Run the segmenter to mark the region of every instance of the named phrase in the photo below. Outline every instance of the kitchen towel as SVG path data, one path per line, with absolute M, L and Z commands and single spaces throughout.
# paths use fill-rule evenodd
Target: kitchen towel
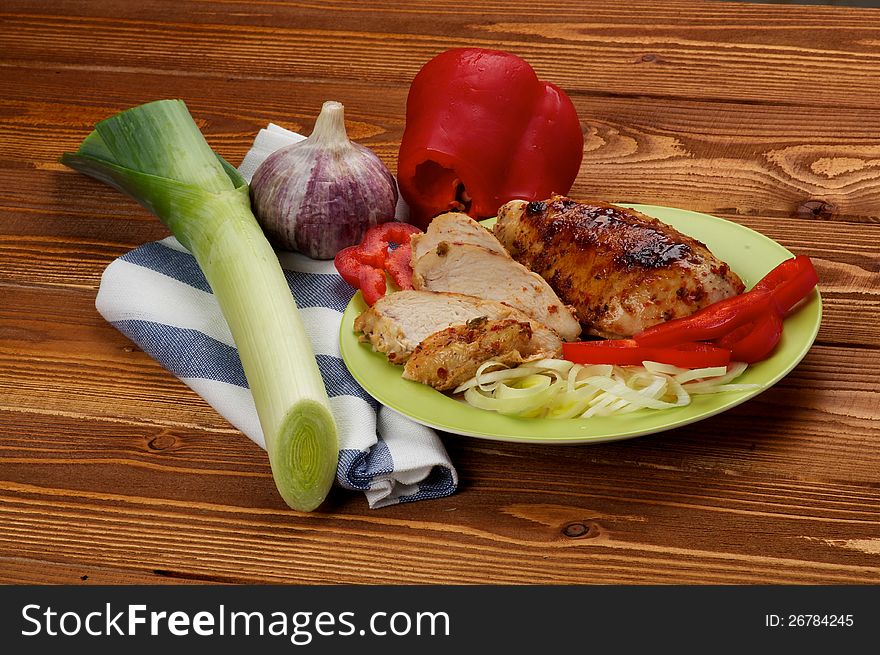
M 141 246 L 112 262 L 103 274 L 96 301 L 99 313 L 143 350 L 202 397 L 229 422 L 264 449 L 265 444 L 250 391 L 228 326 L 194 257 L 173 237 Z M 332 261 L 315 261 L 297 253 L 279 252 L 279 260 L 300 311 L 318 361 L 338 429 L 340 444 L 337 483 L 343 488 L 363 491 L 371 508 L 446 496 L 457 490 L 458 476 L 437 433 L 377 403 L 355 382 L 341 358 L 338 338 L 342 314 L 354 292 L 335 271 Z M 271 124 L 260 132 L 239 169 L 248 182 L 261 162 L 272 152 L 304 137 Z M 406 216 L 406 205 L 398 204 L 398 218 Z

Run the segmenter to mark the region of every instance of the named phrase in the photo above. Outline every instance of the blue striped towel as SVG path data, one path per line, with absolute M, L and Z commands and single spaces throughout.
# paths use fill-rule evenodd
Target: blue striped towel
M 261 447 L 266 448 L 253 401 L 229 328 L 194 257 L 172 237 L 139 247 L 112 262 L 104 272 L 95 304 L 102 316 L 199 395 L 222 416 Z M 338 337 L 342 313 L 354 292 L 337 274 L 332 262 L 316 261 L 296 253 L 281 252 L 278 256 L 314 348 L 339 432 L 340 450 L 336 483 L 347 489 L 363 491 L 371 508 L 446 496 L 457 490 L 457 474 L 436 432 L 380 405 L 357 384 L 341 360 Z M 272 125 L 261 132 L 240 168 L 247 180 L 268 153 L 301 137 Z

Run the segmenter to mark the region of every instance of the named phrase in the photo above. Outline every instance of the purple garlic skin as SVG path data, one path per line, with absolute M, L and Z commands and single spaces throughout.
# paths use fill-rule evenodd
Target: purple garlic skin
M 341 104 L 328 102 L 324 104 L 313 133 L 308 139 L 281 149 L 269 156 L 255 172 L 250 188 L 253 210 L 269 239 L 280 248 L 301 252 L 314 259 L 332 259 L 340 249 L 360 243 L 369 228 L 394 218 L 398 195 L 396 182 L 381 160 L 368 148 L 351 142 L 345 133 Z

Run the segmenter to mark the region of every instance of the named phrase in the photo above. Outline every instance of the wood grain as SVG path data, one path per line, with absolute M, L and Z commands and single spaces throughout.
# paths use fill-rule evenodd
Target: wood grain
M 600 197 L 620 201 L 679 206 L 700 211 L 771 215 L 837 221 L 880 222 L 880 150 L 875 137 L 880 130 L 880 109 L 818 109 L 809 105 L 755 105 L 739 102 L 658 100 L 639 96 L 623 98 L 585 95 L 573 97 L 585 130 L 585 159 L 573 193 L 582 197 Z M 407 85 L 383 87 L 378 101 L 374 84 L 325 82 L 279 86 L 275 80 L 243 80 L 223 85 L 232 92 L 217 99 L 217 83 L 214 79 L 138 74 L 140 99 L 183 96 L 212 145 L 232 162 L 240 161 L 258 129 L 270 121 L 308 133 L 323 100 L 335 98 L 346 104 L 351 136 L 374 149 L 395 170 Z M 74 186 L 58 190 L 61 194 L 93 192 L 109 212 L 131 214 L 132 208 L 120 207 L 112 190 L 91 190 L 87 180 L 66 181 L 57 162 L 58 149 L 74 149 L 91 124 L 129 105 L 129 96 L 123 93 L 131 74 L 123 72 L 66 72 L 62 78 L 51 69 L 31 74 L 49 103 L 35 108 L 13 69 L 0 67 L 0 127 L 16 135 L 0 145 L 0 159 L 12 163 L 3 182 L 11 197 L 0 197 L 1 206 L 17 207 L 33 195 L 32 166 L 53 184 Z M 65 85 L 71 81 L 86 92 L 72 103 Z M 46 140 L 49 133 L 58 141 Z
M 421 2 L 105 2 L 7 0 L 0 9 L 0 582 L 93 584 L 218 582 L 361 583 L 880 583 L 880 190 L 880 113 L 874 100 L 880 77 L 880 12 L 834 8 L 657 2 Z M 232 162 L 240 161 L 258 129 L 270 121 L 308 133 L 322 101 L 333 98 L 345 103 L 350 134 L 395 168 L 409 81 L 424 61 L 449 46 L 497 46 L 519 54 L 572 95 L 585 129 L 585 160 L 572 195 L 674 206 L 708 212 L 742 223 L 815 260 L 820 274 L 825 313 L 817 344 L 791 374 L 755 400 L 697 424 L 645 438 L 588 447 L 523 446 L 444 436 L 463 483 L 454 497 L 370 511 L 362 496 L 337 489 L 316 514 L 293 513 L 276 495 L 265 453 L 225 422 L 206 403 L 103 321 L 93 305 L 105 265 L 127 250 L 168 234 L 155 218 L 114 191 L 59 166 L 58 154 L 75 148 L 95 122 L 125 107 L 160 97 L 183 97 L 212 146 Z
M 215 11 L 205 11 L 204 3 L 189 3 L 169 13 L 167 2 L 142 2 L 135 9 L 120 1 L 97 5 L 63 1 L 41 8 L 33 3 L 11 1 L 5 6 L 5 40 L 14 62 L 137 71 L 160 69 L 186 75 L 206 74 L 229 79 L 257 76 L 281 80 L 339 79 L 407 83 L 425 60 L 444 49 L 457 46 L 503 47 L 529 59 L 539 73 L 574 91 L 632 95 L 634 88 L 649 96 L 692 97 L 797 102 L 808 96 L 811 105 L 871 107 L 870 93 L 877 85 L 877 33 L 869 11 L 750 5 L 732 10 L 706 5 L 698 7 L 686 1 L 655 3 L 644 1 L 618 6 L 613 3 L 545 2 L 506 4 L 445 3 L 440 10 L 435 2 L 365 3 L 333 2 L 252 3 L 214 2 Z M 47 52 L 44 39 L 59 47 Z

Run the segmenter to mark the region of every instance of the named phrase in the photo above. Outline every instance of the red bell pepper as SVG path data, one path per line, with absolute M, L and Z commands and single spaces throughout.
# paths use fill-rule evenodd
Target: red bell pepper
M 575 108 L 566 94 L 553 84 L 539 80 L 529 64 L 513 54 L 477 48 L 461 48 L 446 51 L 429 61 L 414 78 L 407 99 L 406 124 L 400 147 L 397 172 L 401 193 L 409 204 L 413 223 L 425 228 L 434 216 L 450 210 L 461 210 L 478 219 L 495 216 L 500 205 L 512 199 L 539 200 L 569 191 L 577 175 L 583 155 L 583 134 Z
M 772 311 L 771 305 L 772 295 L 768 290 L 746 293 L 721 300 L 706 307 L 689 316 L 673 320 L 650 327 L 633 337 L 635 341 L 644 346 L 668 346 L 680 343 L 715 339 L 723 336 L 734 329 L 751 322 Z
M 387 222 L 368 229 L 361 244 L 346 248 L 338 252 L 334 260 L 335 267 L 346 282 L 355 289 L 359 289 L 367 305 L 371 306 L 387 292 L 385 272 L 389 273 L 396 284 L 402 289 L 412 289 L 412 277 L 410 235 L 422 231 L 412 225 L 396 222 Z M 389 253 L 390 245 L 394 243 L 397 247 Z
M 581 342 L 563 342 L 563 357 L 567 360 L 580 364 L 640 365 L 645 361 L 652 361 L 687 368 L 699 368 L 719 366 L 725 366 L 731 361 L 730 351 L 720 347 L 702 343 L 692 343 L 666 347 L 651 347 L 639 345 L 636 341 L 629 339 Z
M 411 224 L 391 221 L 370 228 L 365 234 L 361 244 L 365 257 L 365 261 L 370 261 L 375 267 L 384 267 L 392 243 L 398 246 L 408 245 L 413 234 L 421 232 L 420 229 Z
M 644 346 L 666 346 L 689 341 L 714 340 L 717 345 L 730 350 L 733 360 L 754 363 L 768 357 L 781 339 L 784 316 L 809 294 L 818 282 L 818 275 L 810 259 L 805 256 L 798 256 L 782 262 L 769 272 L 748 292 L 715 303 L 689 316 L 653 326 L 634 336 L 636 342 Z
M 352 246 L 339 251 L 334 259 L 334 264 L 343 279 L 352 287 L 361 291 L 363 298 L 367 305 L 372 306 L 379 298 L 383 297 L 386 291 L 386 281 L 383 269 L 375 267 L 365 258 L 363 250 L 358 246 Z
M 385 269 L 391 276 L 394 281 L 400 289 L 413 289 L 413 271 L 411 262 L 412 256 L 412 245 L 408 242 L 399 246 L 387 256 L 385 264 Z
M 771 291 L 778 307 L 782 314 L 786 314 L 812 291 L 818 282 L 818 274 L 809 257 L 801 255 L 784 261 L 772 270 L 753 287 L 753 291 Z
M 781 314 L 776 311 L 772 311 L 759 319 L 736 329 L 714 342 L 720 347 L 729 350 L 732 360 L 751 364 L 762 360 L 769 356 L 781 339 L 783 328 L 783 320 Z

